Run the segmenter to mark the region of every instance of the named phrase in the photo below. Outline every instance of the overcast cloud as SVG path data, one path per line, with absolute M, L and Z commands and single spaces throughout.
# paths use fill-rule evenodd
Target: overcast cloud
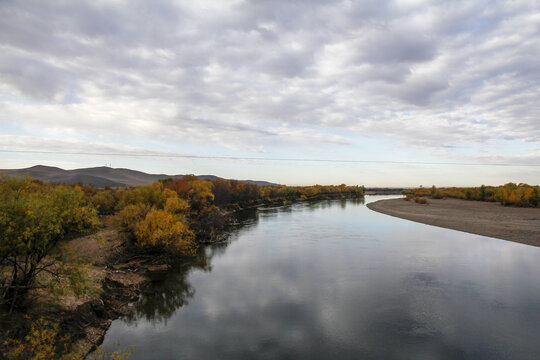
M 320 157 L 322 152 L 341 154 L 349 149 L 352 158 L 374 158 L 373 153 L 355 153 L 362 138 L 380 139 L 396 149 L 414 149 L 439 158 L 490 161 L 523 159 L 540 164 L 540 1 L 291 1 L 14 1 L 0 0 L 0 126 L 4 149 L 55 149 L 54 141 L 77 142 L 76 148 L 95 149 L 97 144 L 125 152 L 132 148 L 196 153 L 208 145 L 208 152 L 222 151 L 242 156 L 260 153 Z

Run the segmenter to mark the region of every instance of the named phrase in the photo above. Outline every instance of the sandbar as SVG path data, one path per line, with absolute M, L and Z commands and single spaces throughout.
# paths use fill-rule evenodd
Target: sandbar
M 406 202 L 403 198 L 382 200 L 367 204 L 369 209 L 385 214 L 404 219 L 445 228 L 517 242 L 534 246 L 540 246 L 540 208 L 526 208 L 502 206 L 498 203 L 452 199 L 428 199 L 428 204 L 419 204 L 411 200 Z

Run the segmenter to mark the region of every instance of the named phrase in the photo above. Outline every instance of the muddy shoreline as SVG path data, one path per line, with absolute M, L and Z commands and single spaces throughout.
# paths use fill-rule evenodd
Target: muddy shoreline
M 72 337 L 72 349 L 77 353 L 84 354 L 83 359 L 102 344 L 106 332 L 113 321 L 121 317 L 131 315 L 134 310 L 132 304 L 138 300 L 144 289 L 151 281 L 150 275 L 154 272 L 164 271 L 168 269 L 168 265 L 164 263 L 152 264 L 145 259 L 133 260 L 126 260 L 133 255 L 128 248 L 124 253 L 120 254 L 124 259 L 108 259 L 106 268 L 108 272 L 102 282 L 103 291 L 99 298 L 85 302 L 72 311 L 66 311 L 61 320 L 61 329 Z
M 534 246 L 540 246 L 540 209 L 533 208 L 506 207 L 497 203 L 451 199 L 428 199 L 428 204 L 423 205 L 410 201 L 405 201 L 401 198 L 397 199 L 380 200 L 366 205 L 370 209 L 388 215 L 426 224 L 495 238 L 517 242 Z

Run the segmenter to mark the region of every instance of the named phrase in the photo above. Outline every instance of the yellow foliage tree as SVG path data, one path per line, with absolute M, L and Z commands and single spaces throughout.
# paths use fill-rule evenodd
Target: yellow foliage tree
M 179 198 L 177 194 L 173 191 L 165 188 L 164 194 L 166 198 L 164 206 L 164 210 L 169 213 L 174 214 L 185 213 L 189 209 L 189 205 L 187 201 Z
M 191 201 L 191 206 L 196 209 L 199 210 L 211 204 L 214 199 L 214 195 L 212 192 L 212 182 L 204 180 L 196 180 L 191 183 L 191 188 L 189 192 L 189 197 Z
M 195 252 L 196 246 L 194 240 L 195 236 L 182 219 L 164 210 L 152 209 L 146 216 L 144 220 L 137 223 L 136 228 L 134 233 L 136 237 L 138 246 L 148 251 L 175 253 L 187 255 L 191 255 Z
M 10 304 L 10 313 L 34 284 L 37 275 L 43 271 L 53 275 L 58 275 L 50 270 L 55 261 L 43 261 L 47 256 L 51 255 L 60 241 L 75 234 L 88 232 L 97 227 L 99 223 L 96 210 L 92 207 L 87 205 L 83 192 L 80 187 L 46 184 L 32 181 L 28 179 L 13 179 L 0 183 L 0 266 L 6 266 L 5 271 L 0 271 L 0 282 L 1 286 L 0 303 Z

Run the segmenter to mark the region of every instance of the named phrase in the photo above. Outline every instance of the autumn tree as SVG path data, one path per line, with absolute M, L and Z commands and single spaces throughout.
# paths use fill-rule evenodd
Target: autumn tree
M 128 189 L 123 192 L 117 206 L 117 209 L 120 210 L 129 205 L 141 204 L 145 204 L 151 206 L 162 207 L 166 199 L 163 194 L 163 184 L 158 182 L 147 186 L 140 186 L 133 188 Z
M 113 214 L 115 210 L 116 202 L 117 202 L 111 191 L 107 190 L 101 190 L 92 195 L 90 199 L 91 203 L 101 215 L 109 214 Z
M 190 208 L 188 201 L 179 197 L 175 191 L 171 190 L 171 186 L 159 183 L 148 186 L 129 190 L 122 199 L 122 204 L 128 204 L 118 213 L 117 217 L 123 229 L 133 236 L 134 244 L 149 253 L 163 253 L 188 255 L 193 253 L 196 247 L 194 233 L 190 230 L 186 215 Z
M 150 252 L 163 252 L 177 254 L 192 255 L 196 249 L 196 245 L 194 241 L 194 234 L 188 227 L 185 222 L 180 220 L 174 215 L 164 210 L 153 209 L 146 215 L 145 219 L 137 223 L 134 233 L 136 237 L 138 246 Z
M 52 253 L 58 243 L 64 238 L 89 231 L 98 225 L 97 213 L 95 209 L 86 202 L 83 191 L 78 187 L 37 183 L 27 179 L 13 179 L 0 183 L 0 264 L 8 265 L 6 272 L 2 272 L 1 285 L 2 292 L 0 302 L 8 303 L 11 311 L 32 286 L 37 275 L 42 272 L 48 272 L 55 275 L 50 269 L 55 260 L 45 261 L 46 257 Z
M 179 179 L 174 179 L 170 178 L 161 180 L 160 181 L 163 185 L 164 188 L 169 189 L 177 193 L 179 197 L 186 199 L 191 188 L 191 181 L 194 179 L 190 176 Z
M 209 205 L 213 202 L 214 198 L 214 194 L 212 192 L 212 184 L 210 181 L 202 180 L 196 180 L 191 182 L 191 188 L 188 194 L 190 203 L 193 210 L 200 210 Z
M 214 195 L 214 200 L 215 204 L 220 205 L 230 204 L 232 199 L 231 192 L 231 185 L 228 180 L 218 179 L 212 183 L 212 192 Z
M 125 232 L 132 234 L 134 234 L 136 227 L 137 223 L 143 220 L 152 208 L 150 205 L 143 203 L 137 204 L 131 204 L 126 206 L 117 214 L 117 218 L 120 225 Z

